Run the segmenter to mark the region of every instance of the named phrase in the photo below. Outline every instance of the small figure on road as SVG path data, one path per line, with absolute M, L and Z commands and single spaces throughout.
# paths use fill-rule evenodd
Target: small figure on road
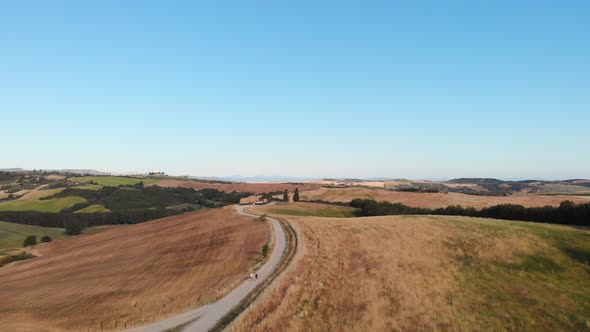
M 257 272 L 255 275 L 255 279 L 257 280 L 258 276 Z
M 253 280 L 254 278 L 254 274 L 251 273 L 250 275 L 250 279 Z

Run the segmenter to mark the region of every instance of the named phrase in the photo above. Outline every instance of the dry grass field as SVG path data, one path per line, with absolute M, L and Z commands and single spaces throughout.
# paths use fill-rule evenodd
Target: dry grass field
M 253 212 L 259 214 L 273 214 L 299 216 L 309 216 L 328 217 L 343 218 L 354 217 L 360 214 L 359 209 L 346 206 L 340 206 L 306 202 L 286 203 L 281 203 L 274 204 L 255 206 L 250 209 Z
M 159 320 L 211 302 L 227 292 L 241 280 L 248 269 L 261 255 L 261 248 L 269 237 L 269 229 L 267 225 L 236 213 L 232 207 L 170 217 L 127 227 L 115 228 L 96 234 L 84 235 L 37 246 L 35 250 L 42 256 L 30 260 L 12 263 L 0 269 L 0 326 L 3 331 L 119 330 Z
M 386 190 L 362 188 L 321 188 L 300 193 L 302 200 L 319 200 L 335 202 L 348 202 L 355 198 L 372 199 L 379 201 L 387 201 L 400 203 L 414 207 L 434 208 L 445 207 L 451 205 L 459 205 L 478 208 L 508 203 L 515 204 L 520 204 L 526 207 L 530 207 L 550 205 L 557 206 L 564 200 L 571 200 L 578 203 L 590 202 L 590 196 L 560 195 L 553 196 L 523 193 L 519 193 L 509 196 L 489 196 L 469 195 L 458 193 L 425 193 L 401 192 Z
M 315 189 L 317 185 L 306 183 L 302 184 L 282 183 L 264 182 L 266 183 L 210 183 L 193 181 L 173 180 L 161 180 L 154 184 L 163 187 L 174 187 L 193 188 L 197 190 L 201 189 L 210 188 L 228 192 L 236 191 L 239 192 L 251 192 L 259 194 L 261 193 L 282 191 L 286 190 L 293 191 L 297 188 L 301 191 Z
M 471 331 L 477 330 L 569 331 L 590 329 L 590 284 L 588 280 L 590 253 L 590 233 L 564 227 L 463 217 L 423 216 L 389 216 L 347 219 L 308 217 L 285 217 L 298 228 L 302 251 L 291 266 L 263 296 L 231 326 L 231 331 Z

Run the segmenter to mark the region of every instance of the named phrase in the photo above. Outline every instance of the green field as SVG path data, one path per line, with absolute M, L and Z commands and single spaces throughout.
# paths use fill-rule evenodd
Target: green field
M 85 202 L 87 201 L 83 198 L 75 196 L 71 196 L 46 200 L 39 200 L 41 198 L 53 195 L 63 190 L 65 188 L 60 188 L 56 189 L 42 190 L 26 195 L 19 199 L 0 203 L 0 211 L 28 211 L 26 210 L 45 212 L 58 212 L 65 208 L 70 207 L 76 204 Z
M 109 210 L 102 205 L 98 204 L 94 204 L 82 209 L 75 211 L 75 213 L 94 213 L 98 212 L 102 213 L 109 212 L 111 211 Z
M 448 244 L 457 254 L 455 258 L 461 268 L 460 277 L 466 316 L 456 318 L 460 320 L 472 320 L 480 323 L 484 330 L 590 331 L 590 232 L 559 226 L 531 223 L 455 217 L 443 217 L 448 221 L 458 224 L 467 232 L 460 241 L 453 241 Z M 504 239 L 511 238 L 524 249 L 528 247 L 538 247 L 530 253 L 517 255 L 510 259 L 483 258 L 475 253 L 482 244 L 482 237 L 486 239 Z
M 86 183 L 93 182 L 105 186 L 133 185 L 143 182 L 145 185 L 155 183 L 161 180 L 156 179 L 142 178 L 120 177 L 112 176 L 87 176 L 83 177 L 75 177 L 71 180 L 82 183 Z
M 89 184 L 87 185 L 83 185 L 72 187 L 74 188 L 86 190 L 99 190 L 104 186 L 98 185 Z
M 14 248 L 18 248 L 22 247 L 22 244 L 27 235 L 37 235 L 37 241 L 39 241 L 42 236 L 47 235 L 51 237 L 54 240 L 66 237 L 62 228 L 51 228 L 19 224 L 0 221 L 0 249 Z
M 277 214 L 299 216 L 313 216 L 322 217 L 345 218 L 358 216 L 358 209 L 346 206 L 342 206 L 323 204 L 298 202 L 300 203 L 271 205 L 261 208 L 266 212 L 272 214 Z

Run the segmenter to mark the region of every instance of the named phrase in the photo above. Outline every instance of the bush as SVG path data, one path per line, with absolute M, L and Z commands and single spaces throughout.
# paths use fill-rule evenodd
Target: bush
M 265 244 L 262 248 L 262 254 L 263 258 L 266 258 L 270 249 L 268 244 Z
M 41 237 L 40 242 L 45 243 L 51 242 L 52 240 L 53 239 L 49 236 L 47 235 L 43 235 L 45 236 Z
M 37 239 L 35 235 L 30 235 L 26 237 L 23 243 L 23 247 L 33 246 L 37 244 Z
M 83 229 L 82 225 L 78 222 L 69 220 L 65 222 L 65 234 L 70 236 L 79 235 Z

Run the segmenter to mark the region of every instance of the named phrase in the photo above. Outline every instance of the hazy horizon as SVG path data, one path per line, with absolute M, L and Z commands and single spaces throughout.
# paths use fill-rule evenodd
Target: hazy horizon
M 97 3 L 31 1 L 0 3 L 0 61 L 0 115 L 3 137 L 0 168 L 91 169 L 113 172 L 164 171 L 172 175 L 215 176 L 286 176 L 306 178 L 369 178 L 384 177 L 416 179 L 486 177 L 505 179 L 557 179 L 590 178 L 590 129 L 590 3 L 582 1 L 552 2 L 436 2 L 406 3 L 300 2 L 296 4 L 226 2 L 222 4 L 106 1 Z

